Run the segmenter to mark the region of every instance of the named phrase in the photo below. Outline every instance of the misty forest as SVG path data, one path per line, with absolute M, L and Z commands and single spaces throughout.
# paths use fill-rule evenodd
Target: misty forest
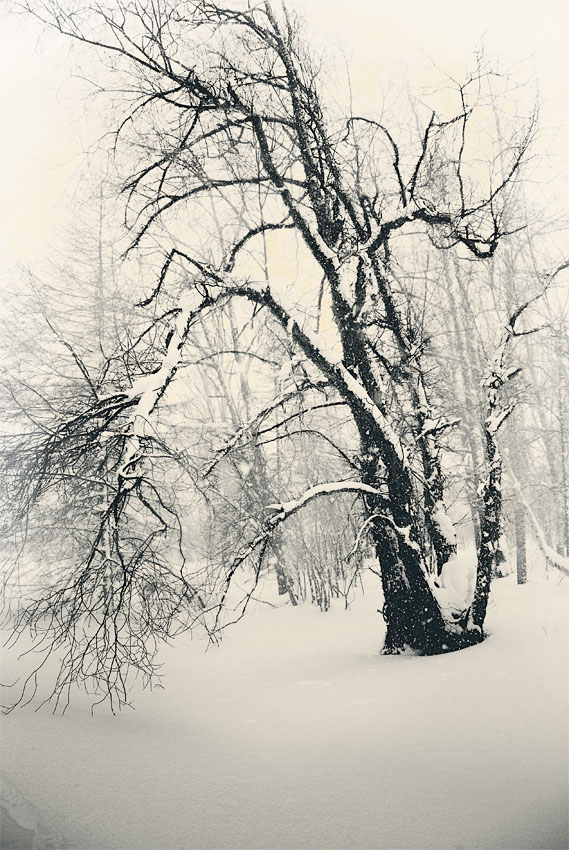
M 0 482 L 2 591 L 2 848 L 289 848 L 544 848 L 567 848 L 567 594 L 569 570 L 569 262 L 566 161 L 556 155 L 555 138 L 567 129 L 553 126 L 535 73 L 521 62 L 511 68 L 474 39 L 457 72 L 432 55 L 428 71 L 350 54 L 350 46 L 326 38 L 309 3 L 197 0 L 23 0 L 7 13 L 60 56 L 90 141 L 76 158 L 58 236 L 39 261 L 11 263 L 2 283 Z M 359 23 L 372 31 L 381 54 L 382 10 Z

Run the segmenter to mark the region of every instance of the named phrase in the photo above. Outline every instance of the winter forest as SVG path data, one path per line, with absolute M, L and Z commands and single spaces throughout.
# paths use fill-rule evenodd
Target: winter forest
M 3 92 L 21 142 L 6 148 L 1 324 L 0 559 L 2 574 L 1 847 L 115 850 L 461 848 L 568 848 L 569 327 L 568 90 L 559 61 L 567 15 L 554 0 L 537 11 L 527 2 L 499 10 L 485 0 L 470 18 L 444 0 L 393 10 L 364 0 L 327 6 L 320 0 L 108 0 L 22 0 L 2 12 Z

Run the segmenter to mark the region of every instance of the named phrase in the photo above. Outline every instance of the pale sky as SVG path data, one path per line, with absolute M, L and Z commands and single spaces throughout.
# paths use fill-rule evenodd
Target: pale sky
M 384 83 L 401 63 L 428 68 L 431 62 L 452 74 L 468 68 L 472 52 L 482 37 L 487 55 L 500 57 L 505 67 L 520 65 L 521 78 L 526 79 L 534 72 L 538 75 L 542 105 L 541 116 L 543 152 L 553 153 L 550 179 L 564 171 L 566 184 L 569 147 L 569 78 L 566 55 L 569 26 L 569 3 L 565 0 L 479 0 L 469 3 L 446 0 L 408 0 L 394 4 L 379 0 L 297 0 L 295 4 L 306 18 L 313 37 L 333 51 L 339 46 L 350 63 L 352 87 L 370 109 L 380 98 L 389 99 Z M 0 235 L 0 269 L 18 261 L 35 264 L 49 251 L 49 245 L 58 239 L 64 222 L 65 192 L 71 192 L 83 149 L 97 136 L 97 128 L 82 120 L 83 108 L 70 81 L 69 44 L 51 35 L 38 41 L 38 29 L 30 22 L 0 12 L 0 98 L 2 121 L 0 140 L 0 198 L 3 214 Z

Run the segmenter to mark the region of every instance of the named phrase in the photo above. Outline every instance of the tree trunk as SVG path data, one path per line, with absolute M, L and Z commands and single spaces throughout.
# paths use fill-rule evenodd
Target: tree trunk
M 419 549 L 398 538 L 398 534 L 378 525 L 373 530 L 377 556 L 380 563 L 384 602 L 382 613 L 387 629 L 383 650 L 383 654 L 398 654 L 409 649 L 420 655 L 435 655 L 458 650 L 480 642 L 483 638 L 482 631 L 468 628 L 466 614 L 454 623 L 446 622 L 426 578 Z
M 502 496 L 501 492 L 502 462 L 494 436 L 490 431 L 486 429 L 488 471 L 482 494 L 483 512 L 481 526 L 481 541 L 478 555 L 476 585 L 472 610 L 472 624 L 481 631 L 485 620 L 493 568 L 496 561 L 496 554 L 500 547 Z
M 278 596 L 288 595 L 290 601 L 293 606 L 297 606 L 297 598 L 294 589 L 294 582 L 283 568 L 282 564 L 284 560 L 282 552 L 282 548 L 279 541 L 276 545 L 271 546 L 275 560 L 274 566 L 277 579 Z
M 483 637 L 482 629 L 472 629 L 467 625 L 468 612 L 452 623 L 446 621 L 427 579 L 428 570 L 418 541 L 420 535 L 411 509 L 413 494 L 410 472 L 403 463 L 391 458 L 384 483 L 388 492 L 388 508 L 385 500 L 372 495 L 366 498 L 371 534 L 380 566 L 384 602 L 382 613 L 387 629 L 383 652 L 387 654 L 397 654 L 410 649 L 421 655 L 434 655 L 457 650 L 481 641 Z M 364 481 L 379 488 L 378 475 L 374 477 L 369 465 Z M 366 449 L 363 456 L 374 457 L 374 452 Z
M 478 500 L 475 501 L 472 495 L 469 498 L 469 505 L 471 516 L 471 523 L 472 521 L 475 548 L 477 552 L 479 551 L 481 542 L 480 516 Z
M 516 558 L 517 584 L 524 584 L 527 580 L 526 551 L 526 533 L 525 510 L 523 505 L 517 504 L 515 508 L 515 518 Z

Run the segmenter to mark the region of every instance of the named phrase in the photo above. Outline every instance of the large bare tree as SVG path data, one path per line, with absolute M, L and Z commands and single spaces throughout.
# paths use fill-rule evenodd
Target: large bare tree
M 150 268 L 161 255 L 155 279 L 135 296 L 147 323 L 130 345 L 134 370 L 109 369 L 110 385 L 93 385 L 89 399 L 35 443 L 26 499 L 38 499 L 50 489 L 49 466 L 81 465 L 93 451 L 113 474 L 107 504 L 85 557 L 45 602 L 36 602 L 26 616 L 36 623 L 57 608 L 57 623 L 74 627 L 83 616 L 105 645 L 104 663 L 116 671 L 105 686 L 120 697 L 124 665 L 140 666 L 131 634 L 132 613 L 146 617 L 143 639 L 153 627 L 152 606 L 156 606 L 158 635 L 202 617 L 210 632 L 218 627 L 236 574 L 246 565 L 254 582 L 281 526 L 316 501 L 359 499 L 356 547 L 366 535 L 380 564 L 387 654 L 410 648 L 425 655 L 455 650 L 483 640 L 490 565 L 482 543 L 473 604 L 460 614 L 442 609 L 432 585 L 456 550 L 456 539 L 446 511 L 440 440 L 455 423 L 435 410 L 429 378 L 428 335 L 409 289 L 397 274 L 397 255 L 413 237 L 424 250 L 456 248 L 456 256 L 484 261 L 493 256 L 507 230 L 505 214 L 533 133 L 534 116 L 512 121 L 509 139 L 480 140 L 497 84 L 482 66 L 455 87 L 445 114 L 416 107 L 417 132 L 403 144 L 381 118 L 340 111 L 290 9 L 267 2 L 223 4 L 206 0 L 122 2 L 82 7 L 55 2 L 31 3 L 28 11 L 99 56 L 105 88 L 120 92 L 113 102 L 122 112 L 114 143 L 119 169 L 123 170 L 126 222 L 131 234 L 130 252 L 140 252 Z M 264 505 L 250 534 L 212 570 L 187 578 L 179 514 L 157 459 L 183 463 L 165 449 L 158 422 L 173 385 L 184 380 L 183 358 L 198 328 L 223 315 L 229 303 L 252 323 L 272 323 L 290 344 L 292 382 L 268 398 L 261 391 L 246 400 L 258 408 L 241 428 L 218 444 L 199 470 L 201 483 L 221 471 L 224 458 L 260 440 L 270 427 L 285 440 L 288 431 L 278 423 L 296 416 L 324 417 L 339 407 L 349 416 L 340 433 L 350 446 L 340 449 L 329 432 L 323 436 L 341 457 L 333 480 L 324 470 L 302 491 L 302 465 L 279 500 Z M 272 257 L 281 252 L 297 253 L 302 267 L 293 292 L 271 278 Z M 491 389 L 493 423 L 506 416 L 497 386 Z M 482 524 L 493 522 L 493 494 L 483 499 Z M 76 655 L 94 644 L 86 637 Z

